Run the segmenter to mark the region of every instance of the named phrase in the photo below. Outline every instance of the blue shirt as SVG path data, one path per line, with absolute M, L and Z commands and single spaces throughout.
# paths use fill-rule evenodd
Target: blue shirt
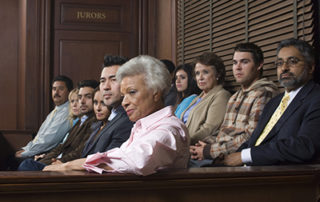
M 203 99 L 199 98 L 189 109 L 185 112 L 183 118 L 182 116 L 182 120 L 185 124 L 187 122 L 189 114 L 194 107 Z
M 184 99 L 182 101 L 177 107 L 175 111 L 175 113 L 176 117 L 181 118 L 181 115 L 184 110 L 189 106 L 193 99 L 194 99 L 198 96 L 195 94 L 193 94 Z

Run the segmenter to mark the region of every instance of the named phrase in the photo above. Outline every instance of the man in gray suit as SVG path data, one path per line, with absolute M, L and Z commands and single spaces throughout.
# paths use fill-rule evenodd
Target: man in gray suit
M 121 105 L 122 99 L 120 92 L 120 84 L 116 80 L 115 76 L 119 67 L 127 61 L 127 59 L 122 57 L 116 56 L 104 56 L 104 66 L 101 73 L 100 82 L 100 90 L 103 96 L 104 103 L 107 105 L 112 107 L 111 113 L 108 119 L 108 122 L 101 132 L 96 136 L 97 133 L 92 133 L 88 140 L 82 153 L 81 157 L 85 157 L 90 154 L 93 154 L 99 152 L 104 152 L 113 148 L 118 147 L 129 138 L 131 130 L 133 123 L 129 119 L 125 111 Z

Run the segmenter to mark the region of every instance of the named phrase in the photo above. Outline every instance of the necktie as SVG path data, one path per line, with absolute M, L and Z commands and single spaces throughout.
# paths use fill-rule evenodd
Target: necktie
M 273 114 L 263 131 L 260 136 L 256 142 L 255 146 L 258 146 L 265 138 L 269 133 L 274 126 L 280 118 L 284 112 L 287 107 L 290 97 L 288 93 L 285 93 L 285 94 L 282 99 L 280 103 L 280 104 L 276 110 Z
M 51 121 L 56 113 L 57 109 L 58 108 L 55 108 L 52 112 L 50 116 Z

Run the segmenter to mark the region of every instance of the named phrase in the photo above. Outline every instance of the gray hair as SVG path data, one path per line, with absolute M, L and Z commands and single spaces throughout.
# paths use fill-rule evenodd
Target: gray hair
M 163 100 L 169 90 L 171 85 L 171 78 L 169 72 L 161 61 L 153 57 L 146 55 L 141 55 L 131 59 L 120 67 L 117 72 L 116 77 L 117 80 L 120 84 L 124 77 L 139 75 L 143 74 L 144 76 L 147 87 L 155 92 L 162 92 Z
M 315 63 L 315 55 L 314 48 L 305 41 L 297 39 L 292 38 L 290 39 L 282 40 L 279 44 L 277 48 L 276 54 L 278 55 L 278 54 L 282 48 L 292 46 L 299 50 L 299 51 L 302 55 L 304 58 L 305 62 L 308 66 L 310 69 Z

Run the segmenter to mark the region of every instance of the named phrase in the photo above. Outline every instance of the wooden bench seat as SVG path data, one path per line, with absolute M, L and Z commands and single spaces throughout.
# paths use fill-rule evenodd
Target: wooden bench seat
M 265 201 L 317 201 L 319 198 L 319 183 L 320 165 L 295 165 L 292 166 L 237 167 L 196 168 L 159 173 L 145 177 L 128 174 L 120 174 L 110 173 L 100 174 L 81 172 L 0 172 L 0 201 L 119 201 L 211 201 L 256 201 L 260 202 Z

